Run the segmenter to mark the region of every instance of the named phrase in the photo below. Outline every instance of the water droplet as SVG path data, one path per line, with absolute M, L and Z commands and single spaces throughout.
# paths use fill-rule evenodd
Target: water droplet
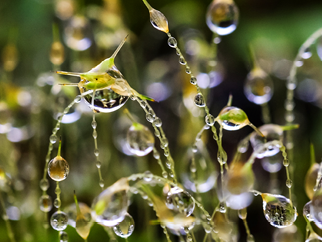
M 134 221 L 132 217 L 132 216 L 127 213 L 122 221 L 117 225 L 113 227 L 113 229 L 116 235 L 123 238 L 127 238 L 133 233 L 135 225 Z
M 204 223 L 202 224 L 205 231 L 205 233 L 209 234 L 210 232 L 211 234 L 212 229 L 211 225 L 209 224 L 211 223 Z
M 94 154 L 97 158 L 99 155 L 99 150 L 97 149 L 94 150 Z
M 205 107 L 205 103 L 204 98 L 202 94 L 199 93 L 195 96 L 194 101 L 195 105 L 199 107 Z
M 60 156 L 57 156 L 49 162 L 48 167 L 48 173 L 52 180 L 53 179 L 55 181 L 62 181 L 66 179 L 69 173 L 69 166 L 66 160 Z
M 232 131 L 237 130 L 238 130 L 249 124 L 249 121 L 247 116 L 245 112 L 242 110 L 236 107 L 230 106 L 223 108 L 219 114 L 217 119 L 219 124 L 222 125 L 223 129 Z
M 48 195 L 42 195 L 39 200 L 39 206 L 41 211 L 45 212 L 49 212 L 52 208 L 52 200 L 50 196 Z
M 160 157 L 160 155 L 158 151 L 156 150 L 154 150 L 153 153 L 153 155 L 155 159 L 159 159 Z
M 306 203 L 303 208 L 303 216 L 305 216 L 309 221 L 313 221 L 313 219 L 311 215 L 311 210 L 312 202 L 310 201 Z
M 154 137 L 150 130 L 146 127 L 138 123 L 134 123 L 129 129 L 127 133 L 127 144 L 130 151 L 135 155 L 140 156 L 144 156 L 151 152 L 153 150 L 154 144 Z
M 127 212 L 128 204 L 128 199 L 127 192 L 129 189 L 128 181 L 124 178 L 122 178 L 106 189 L 97 197 L 94 200 L 92 206 L 92 216 L 98 223 L 109 227 L 114 226 L 121 222 L 124 218 Z
M 288 179 L 286 181 L 286 186 L 289 188 L 293 187 L 292 186 L 292 180 Z
M 77 95 L 74 100 L 75 103 L 80 103 L 81 101 L 81 96 L 79 95 Z
M 153 124 L 157 127 L 161 127 L 162 126 L 162 122 L 160 118 L 156 117 L 155 118 L 153 122 Z
M 243 208 L 243 209 L 238 210 L 238 214 L 239 218 L 243 220 L 246 219 L 247 215 L 247 208 Z
M 68 24 L 64 30 L 64 39 L 67 46 L 72 49 L 78 51 L 83 51 L 87 49 L 91 46 L 92 43 L 91 38 L 91 30 L 89 22 L 86 17 L 80 16 L 74 16 L 69 20 Z
M 187 66 L 185 70 L 185 71 L 187 74 L 191 74 L 191 68 Z
M 97 122 L 93 120 L 91 124 L 92 128 L 95 129 L 97 128 Z
M 59 236 L 60 242 L 68 242 L 68 234 L 66 232 L 62 231 L 59 233 Z
M 191 76 L 190 81 L 190 82 L 192 85 L 196 85 L 197 83 L 197 78 L 195 76 Z
M 305 190 L 308 197 L 312 200 L 314 195 L 314 190 L 313 190 L 316 184 L 316 180 L 318 175 L 318 170 L 319 172 L 320 165 L 316 163 L 314 163 L 310 168 L 307 173 L 305 179 Z M 321 184 L 321 180 L 319 184 L 319 188 Z
M 218 34 L 219 35 L 227 35 L 231 33 L 235 30 L 238 23 L 239 13 L 238 9 L 234 2 L 232 1 L 227 1 L 217 0 L 212 2 L 208 8 L 206 19 L 207 24 L 211 31 Z
M 213 115 L 209 114 L 207 116 L 206 114 L 205 120 L 206 124 L 210 126 L 213 126 L 215 122 L 215 117 L 214 119 Z
M 42 191 L 47 191 L 49 187 L 49 184 L 48 179 L 44 178 L 46 179 L 42 179 L 40 182 L 40 184 L 39 184 Z
M 249 73 L 246 80 L 244 89 L 245 95 L 249 101 L 250 101 L 258 105 L 266 103 L 270 100 L 273 94 L 274 86 L 273 88 L 273 83 L 269 76 L 262 69 L 256 68 Z
M 68 224 L 68 217 L 65 212 L 60 211 L 56 211 L 51 217 L 50 221 L 52 228 L 58 231 L 62 231 L 62 230 L 66 229 L 66 228 Z
M 148 182 L 150 182 L 152 180 L 153 176 L 153 174 L 149 171 L 145 171 L 144 174 L 144 180 Z
M 57 41 L 54 41 L 51 46 L 50 57 L 50 61 L 55 65 L 61 65 L 63 63 L 64 59 L 64 48 L 61 42 Z
M 262 148 L 265 143 L 267 142 L 274 141 L 283 141 L 283 130 L 281 126 L 272 124 L 269 124 L 259 127 L 259 129 L 265 137 L 260 136 L 257 132 L 253 132 L 250 137 L 250 141 L 253 148 L 256 152 L 256 157 L 260 159 L 264 157 L 271 157 L 275 155 L 280 152 L 280 148 L 276 145 L 273 144 L 266 149 L 266 150 Z M 278 161 L 275 163 L 273 159 L 268 161 L 274 165 L 266 167 L 269 169 L 268 171 L 275 168 L 274 166 Z M 281 164 L 281 159 L 280 162 Z
M 167 172 L 165 171 L 162 172 L 162 177 L 165 178 L 169 177 L 168 176 Z
M 150 12 L 150 21 L 153 27 L 156 28 L 156 29 L 164 32 L 167 33 L 169 32 L 168 26 L 168 22 L 165 16 L 159 11 L 155 9 L 152 9 L 148 12 Z
M 154 119 L 153 115 L 149 113 L 150 114 L 146 114 L 146 118 L 148 122 L 152 123 Z
M 177 46 L 177 42 L 175 38 L 174 37 L 170 37 L 168 40 L 168 45 L 173 48 L 176 48 Z
M 104 180 L 102 179 L 100 179 L 99 184 L 100 187 L 103 188 L 104 188 Z
M 54 205 L 56 208 L 60 208 L 61 204 L 61 200 L 57 198 L 54 200 Z
M 53 145 L 54 144 L 58 141 L 58 137 L 57 136 L 53 134 L 53 135 L 50 136 L 50 141 Z
M 186 65 L 187 63 L 184 57 L 181 55 L 179 58 L 179 63 L 182 65 Z
M 304 59 L 309 59 L 312 55 L 312 53 L 309 46 L 308 48 L 306 48 L 302 54 L 301 58 L 302 57 Z
M 297 217 L 296 207 L 293 206 L 290 200 L 285 197 L 281 195 L 276 195 L 265 193 L 262 194 L 263 202 L 263 209 L 265 217 L 270 224 L 275 227 L 280 228 L 286 227 L 292 225 L 296 219 Z
M 166 201 L 166 205 L 169 209 L 177 211 L 181 213 L 184 213 L 186 217 L 190 216 L 193 212 L 195 207 L 195 202 L 194 200 L 189 193 L 177 187 L 175 187 L 170 189 L 169 193 L 167 195 Z
M 101 168 L 101 162 L 100 161 L 96 161 L 96 166 L 98 169 Z
M 225 202 L 221 202 L 219 205 L 219 209 L 220 213 L 226 213 L 226 203 Z

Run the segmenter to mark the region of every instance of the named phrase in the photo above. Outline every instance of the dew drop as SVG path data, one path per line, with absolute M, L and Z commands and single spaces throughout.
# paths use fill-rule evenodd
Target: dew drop
M 97 158 L 99 155 L 99 150 L 97 149 L 94 150 L 94 154 Z
M 68 234 L 66 232 L 62 231 L 59 233 L 59 236 L 60 242 L 68 242 Z
M 131 153 L 138 156 L 144 156 L 151 152 L 153 150 L 154 144 L 154 137 L 150 130 L 146 127 L 138 123 L 134 123 L 129 129 L 127 133 L 127 143 L 126 143 Z
M 61 200 L 57 198 L 54 200 L 54 205 L 56 208 L 60 208 L 61 204 Z
M 96 164 L 95 164 L 98 169 L 101 168 L 101 162 L 100 161 L 96 161 Z
M 81 99 L 81 96 L 79 95 L 77 95 L 74 100 L 75 103 L 80 103 Z
M 249 121 L 247 116 L 245 112 L 239 108 L 231 106 L 230 106 L 223 108 L 219 114 L 217 119 L 220 125 L 222 125 L 223 129 L 232 131 L 237 130 L 238 130 L 249 124 Z
M 313 219 L 311 215 L 311 210 L 312 202 L 310 201 L 306 203 L 303 208 L 303 216 L 305 216 L 309 221 L 313 221 Z
M 166 171 L 163 171 L 162 174 L 163 179 L 164 178 L 168 178 L 168 175 Z
M 185 71 L 187 74 L 191 74 L 191 68 L 187 66 L 185 70 Z
M 288 179 L 286 181 L 286 186 L 289 188 L 293 187 L 292 186 L 292 180 Z
M 169 31 L 168 26 L 168 22 L 165 16 L 159 11 L 155 9 L 152 9 L 148 12 L 150 12 L 150 21 L 153 27 L 163 32 L 168 33 Z
M 211 31 L 218 34 L 219 35 L 227 35 L 231 33 L 235 30 L 238 23 L 239 13 L 238 9 L 234 2 L 230 1 L 214 0 L 210 5 L 207 12 L 206 19 L 207 24 Z
M 303 59 L 309 59 L 312 55 L 312 51 L 311 53 L 310 47 L 309 47 L 305 49 L 301 56 Z
M 184 57 L 181 55 L 179 58 L 179 63 L 182 65 L 186 65 L 187 63 Z
M 190 82 L 192 85 L 196 85 L 197 83 L 197 78 L 195 76 L 191 76 L 190 81 Z
M 214 119 L 213 115 L 209 114 L 207 116 L 206 114 L 205 120 L 206 124 L 210 126 L 213 126 L 215 122 L 215 117 Z
M 160 157 L 160 155 L 158 151 L 156 150 L 154 150 L 153 155 L 155 159 L 159 159 Z
M 93 120 L 91 124 L 92 128 L 95 129 L 97 128 L 97 122 Z
M 52 200 L 50 196 L 48 195 L 42 195 L 39 200 L 39 206 L 41 211 L 45 212 L 49 212 L 52 208 Z
M 50 221 L 52 228 L 58 231 L 62 231 L 62 230 L 66 229 L 66 228 L 68 224 L 68 217 L 65 212 L 60 211 L 56 211 L 51 217 Z
M 195 105 L 199 107 L 205 107 L 205 103 L 204 98 L 202 94 L 199 93 L 195 96 L 194 101 Z
M 54 144 L 58 141 L 58 137 L 57 136 L 53 134 L 53 135 L 50 136 L 50 143 Z
M 123 238 L 128 238 L 133 233 L 135 225 L 134 221 L 132 217 L 132 216 L 127 213 L 122 221 L 117 225 L 113 227 L 113 229 L 116 235 Z
M 144 174 L 144 180 L 148 182 L 150 182 L 152 180 L 153 176 L 153 174 L 149 171 L 145 171 Z
M 146 118 L 148 122 L 153 123 L 154 119 L 153 115 L 149 113 L 150 114 L 146 114 Z
M 42 191 L 47 191 L 49 187 L 49 184 L 48 179 L 44 178 L 46 179 L 42 179 L 39 184 Z
M 69 173 L 69 166 L 66 160 L 60 156 L 57 156 L 49 162 L 48 167 L 48 173 L 52 180 L 53 179 L 55 181 L 62 181 L 66 179 Z
M 153 124 L 157 127 L 161 127 L 162 126 L 162 122 L 160 118 L 156 117 L 153 122 Z
M 168 45 L 172 48 L 176 48 L 177 46 L 177 42 L 175 38 L 174 37 L 170 37 L 168 40 Z
M 166 205 L 169 209 L 180 212 L 180 213 L 184 213 L 186 217 L 190 216 L 193 212 L 195 207 L 195 202 L 194 200 L 189 193 L 177 187 L 175 187 L 170 189 L 169 193 L 167 195 L 166 201 Z

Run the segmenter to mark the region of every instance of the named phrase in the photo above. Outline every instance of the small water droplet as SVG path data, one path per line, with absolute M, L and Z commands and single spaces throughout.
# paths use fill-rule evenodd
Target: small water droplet
M 47 191 L 49 187 L 49 184 L 48 179 L 44 178 L 46 179 L 42 179 L 40 182 L 40 184 L 39 184 L 42 191 Z
M 69 166 L 66 160 L 60 156 L 57 156 L 49 162 L 48 167 L 48 175 L 55 181 L 62 181 L 66 179 L 69 173 Z
M 60 208 L 61 204 L 61 200 L 57 198 L 54 200 L 54 205 L 56 208 Z
M 94 150 L 94 154 L 97 158 L 99 155 L 99 150 L 97 149 Z
M 162 126 L 162 122 L 160 118 L 156 117 L 153 122 L 153 124 L 157 127 L 161 127 Z
M 154 144 L 154 137 L 150 130 L 146 127 L 140 124 L 137 123 L 132 125 L 129 129 L 127 133 L 127 144 L 129 149 L 132 154 L 139 156 L 144 156 L 151 152 L 153 150 Z
M 133 220 L 132 216 L 127 213 L 124 218 L 122 222 L 121 222 L 117 225 L 113 227 L 113 230 L 117 236 L 124 238 L 127 238 L 133 233 L 135 226 L 134 220 Z
M 194 101 L 195 105 L 199 107 L 205 107 L 205 103 L 204 98 L 202 94 L 199 93 L 195 96 Z
M 42 195 L 39 200 L 39 206 L 41 211 L 45 212 L 49 212 L 52 208 L 52 200 L 50 196 L 48 195 Z
M 192 85 L 196 85 L 197 83 L 197 78 L 195 76 L 191 76 L 190 81 L 190 82 Z
M 179 63 L 182 65 L 186 65 L 187 63 L 184 57 L 181 55 L 179 58 Z
M 309 47 L 305 49 L 301 56 L 303 59 L 309 59 L 312 55 L 312 51 L 311 53 L 310 47 Z
M 168 45 L 172 48 L 176 48 L 177 46 L 177 42 L 175 38 L 174 37 L 170 37 L 168 40 Z
M 150 114 L 146 114 L 146 118 L 148 122 L 153 123 L 154 119 L 153 115 L 149 113 Z
M 50 136 L 50 141 L 53 145 L 54 144 L 58 141 L 58 137 L 57 136 L 53 134 L 53 135 Z
M 66 232 L 62 231 L 59 233 L 59 236 L 60 242 L 68 242 L 68 234 Z
M 77 95 L 74 100 L 75 103 L 80 103 L 81 99 L 81 96 L 79 95 Z
M 290 188 L 292 187 L 292 180 L 291 179 L 287 179 L 286 184 L 287 187 Z
M 185 70 L 185 71 L 187 74 L 191 74 L 191 68 L 187 66 Z
M 152 180 L 153 176 L 153 174 L 149 171 L 145 171 L 144 174 L 144 180 L 148 182 L 150 182 Z
M 98 169 L 101 168 L 101 163 L 98 159 L 98 161 L 96 161 L 96 166 Z
M 214 119 L 213 115 L 209 114 L 210 115 L 206 115 L 205 120 L 206 124 L 210 126 L 213 126 L 215 122 L 215 117 Z
M 97 122 L 96 121 L 92 121 L 91 125 L 93 129 L 96 129 L 97 127 Z
M 68 217 L 65 212 L 60 211 L 56 211 L 51 217 L 50 221 L 52 228 L 58 231 L 62 231 L 62 230 L 66 229 L 66 228 L 68 224 Z

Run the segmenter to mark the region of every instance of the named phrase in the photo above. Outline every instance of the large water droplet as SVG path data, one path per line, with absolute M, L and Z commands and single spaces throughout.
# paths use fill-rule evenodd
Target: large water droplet
M 299 242 L 303 241 L 301 233 L 300 233 L 295 225 L 291 225 L 291 226 L 285 228 L 277 229 L 274 232 L 273 237 L 273 241 L 276 242 Z
M 64 34 L 64 39 L 67 46 L 72 49 L 78 51 L 83 51 L 87 49 L 91 46 L 92 43 L 91 38 L 91 31 L 90 27 L 89 22 L 85 17 L 81 16 L 74 16 L 69 20 L 68 24 L 64 30 L 65 36 Z
M 51 217 L 50 221 L 52 228 L 58 231 L 62 231 L 63 230 L 67 227 L 68 223 L 68 217 L 65 213 L 61 211 L 56 211 Z
M 133 154 L 138 156 L 142 156 L 146 155 L 152 151 L 154 146 L 154 137 L 150 130 L 146 127 L 138 123 L 134 123 L 129 129 L 127 133 L 127 144 L 129 148 L 129 149 Z
M 184 213 L 186 217 L 190 216 L 193 212 L 195 207 L 195 202 L 194 200 L 189 193 L 177 187 L 175 187 L 170 189 L 169 193 L 167 194 L 166 203 L 167 207 L 172 210 L 180 212 L 180 213 Z
M 219 114 L 217 120 L 220 125 L 226 130 L 231 130 L 229 131 L 238 130 L 249 124 L 249 121 L 247 116 L 245 112 L 239 108 L 231 106 L 230 106 L 223 108 Z
M 112 90 L 113 89 L 108 88 L 104 88 L 104 89 L 97 90 L 95 93 L 94 100 L 94 108 L 92 105 L 92 100 L 93 94 L 89 94 L 85 96 L 84 97 L 85 103 L 92 109 L 93 109 L 98 112 L 107 113 L 113 112 L 121 108 L 126 102 L 129 98 L 129 96 L 124 96 L 117 93 Z M 116 69 L 116 67 L 111 68 L 113 69 L 107 70 L 108 74 L 114 78 L 120 79 L 124 79 L 123 75 Z M 89 90 L 84 86 L 80 88 L 80 92 L 83 93 Z M 83 79 L 82 80 L 85 84 L 86 80 Z
M 123 178 L 112 185 L 103 191 L 99 196 L 94 199 L 92 206 L 92 216 L 98 223 L 109 227 L 114 226 L 121 222 L 124 218 L 127 212 L 128 204 L 128 199 L 127 192 L 129 188 L 127 179 Z
M 313 217 L 311 215 L 311 210 L 312 202 L 310 201 L 306 203 L 303 208 L 303 216 L 305 216 L 309 221 L 313 221 Z
M 50 196 L 48 195 L 42 195 L 39 200 L 39 206 L 41 211 L 45 212 L 49 212 L 52 208 L 52 200 Z
M 169 31 L 168 26 L 168 22 L 165 16 L 159 11 L 155 9 L 152 9 L 148 12 L 150 12 L 150 21 L 153 27 L 157 29 L 166 33 L 170 32 Z
M 267 103 L 271 98 L 273 94 L 273 83 L 269 76 L 261 69 L 258 68 L 253 70 L 248 74 L 246 81 L 244 89 L 245 95 L 248 99 L 250 101 L 254 103 L 259 105 L 265 103 Z
M 296 207 L 293 206 L 290 200 L 285 197 L 281 195 L 276 195 L 265 193 L 262 194 L 263 202 L 263 209 L 265 217 L 270 224 L 275 227 L 280 228 L 286 227 L 292 225 L 296 219 L 297 217 Z
M 77 213 L 76 204 L 74 203 L 65 208 L 64 211 L 68 216 L 68 224 L 73 227 L 75 228 L 76 227 L 76 223 Z M 83 215 L 88 221 L 91 220 L 91 209 L 84 203 L 80 202 L 79 204 L 80 210 Z
M 116 235 L 123 238 L 127 238 L 133 233 L 135 225 L 134 221 L 132 217 L 132 216 L 127 213 L 124 218 L 120 223 L 113 227 L 113 229 Z
M 235 30 L 238 23 L 239 13 L 238 9 L 234 2 L 232 1 L 214 0 L 210 5 L 207 12 L 206 19 L 207 24 L 211 31 L 218 34 L 219 35 L 227 35 L 231 33 Z
M 253 132 L 250 138 L 250 141 L 253 148 L 256 153 L 256 157 L 260 159 L 264 157 L 270 157 L 276 155 L 280 150 L 281 149 L 277 146 L 272 144 L 272 145 L 265 150 L 262 149 L 263 145 L 268 142 L 277 140 L 278 141 L 283 141 L 283 131 L 282 127 L 278 125 L 268 124 L 260 127 L 259 128 L 259 129 L 265 137 L 260 136 L 257 132 Z
M 48 173 L 51 178 L 55 181 L 62 181 L 66 179 L 69 173 L 69 166 L 66 160 L 60 156 L 57 156 L 49 162 L 48 167 Z
M 254 174 L 252 170 L 252 165 L 250 164 L 245 164 L 245 165 L 236 163 L 227 173 L 226 178 L 224 183 L 225 187 L 229 193 L 236 195 L 241 194 L 245 192 L 247 192 L 253 187 L 254 181 Z

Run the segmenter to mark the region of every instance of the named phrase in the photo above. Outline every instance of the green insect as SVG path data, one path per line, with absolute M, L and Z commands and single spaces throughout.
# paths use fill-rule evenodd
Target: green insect
M 60 84 L 66 86 L 77 86 L 83 94 L 83 90 L 86 89 L 93 90 L 93 98 L 95 95 L 95 91 L 96 91 L 108 88 L 112 89 L 117 94 L 124 96 L 133 96 L 138 97 L 143 100 L 154 101 L 153 99 L 139 93 L 130 86 L 127 81 L 123 78 L 122 74 L 118 71 L 114 63 L 114 59 L 124 44 L 128 36 L 127 35 L 123 41 L 120 44 L 116 50 L 111 57 L 104 60 L 100 64 L 93 68 L 89 71 L 84 73 L 78 73 L 61 71 L 57 71 L 56 73 L 64 75 L 76 76 L 81 78 L 81 81 L 78 83 L 64 84 Z M 119 74 L 113 76 L 109 74 L 109 69 Z

